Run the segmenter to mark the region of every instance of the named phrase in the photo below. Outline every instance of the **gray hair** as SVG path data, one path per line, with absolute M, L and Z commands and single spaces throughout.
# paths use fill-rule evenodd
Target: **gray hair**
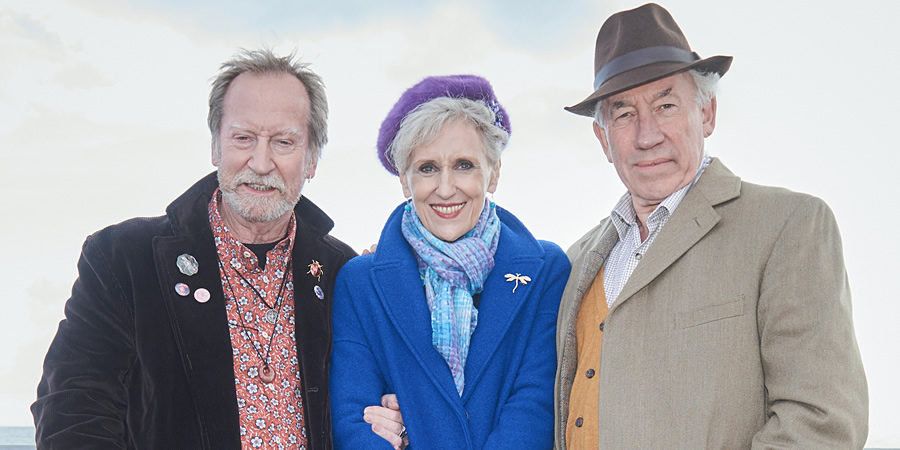
M 300 62 L 296 57 L 296 50 L 283 57 L 276 56 L 270 48 L 253 50 L 241 49 L 232 58 L 220 65 L 220 72 L 213 81 L 209 99 L 208 125 L 212 135 L 212 149 L 217 156 L 221 150 L 219 144 L 224 98 L 229 87 L 233 80 L 243 73 L 247 72 L 259 75 L 284 73 L 295 77 L 305 86 L 310 102 L 310 114 L 308 120 L 308 164 L 313 164 L 317 162 L 327 141 L 327 125 L 328 107 L 324 84 L 320 76 L 309 69 L 309 64 Z
M 720 74 L 713 72 L 702 72 L 692 69 L 687 72 L 691 75 L 696 87 L 695 96 L 695 101 L 702 107 L 708 103 L 716 96 L 718 89 L 718 82 L 721 78 Z M 603 111 L 607 98 L 597 102 L 594 113 L 594 118 L 597 123 L 605 128 L 605 123 L 603 115 Z
M 485 102 L 464 98 L 438 97 L 418 106 L 404 117 L 389 150 L 398 173 L 402 176 L 408 169 L 410 155 L 414 149 L 433 142 L 445 125 L 457 120 L 463 120 L 475 126 L 482 140 L 485 155 L 491 167 L 496 167 L 499 162 L 501 154 L 509 140 L 509 134 L 501 128 L 494 125 L 495 115 Z

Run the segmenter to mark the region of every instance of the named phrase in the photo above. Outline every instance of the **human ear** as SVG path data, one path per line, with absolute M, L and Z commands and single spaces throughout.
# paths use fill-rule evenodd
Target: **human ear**
M 218 149 L 216 144 L 212 144 L 211 155 L 211 161 L 212 165 L 218 168 L 220 161 L 220 150 Z
M 317 161 L 309 166 L 308 165 L 305 176 L 307 180 L 311 180 L 315 176 L 317 167 Z
M 409 187 L 409 181 L 406 173 L 400 173 L 399 176 L 403 194 L 406 199 L 412 197 L 412 193 Z
M 491 193 L 495 192 L 498 184 L 499 178 L 499 174 L 501 166 L 501 161 L 498 161 L 495 167 L 491 171 L 490 177 L 487 189 L 487 192 Z
M 700 110 L 703 118 L 703 129 L 704 137 L 709 137 L 713 132 L 715 127 L 716 121 L 717 99 L 714 97 Z
M 606 129 L 603 127 L 595 120 L 593 123 L 593 129 L 596 136 L 600 142 L 603 151 L 607 158 L 608 162 L 613 163 L 609 148 L 608 137 L 607 139 Z

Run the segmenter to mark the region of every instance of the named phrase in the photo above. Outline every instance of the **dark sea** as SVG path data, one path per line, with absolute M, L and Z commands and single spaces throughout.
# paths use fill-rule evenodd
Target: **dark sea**
M 35 450 L 34 435 L 34 427 L 0 427 L 0 450 Z

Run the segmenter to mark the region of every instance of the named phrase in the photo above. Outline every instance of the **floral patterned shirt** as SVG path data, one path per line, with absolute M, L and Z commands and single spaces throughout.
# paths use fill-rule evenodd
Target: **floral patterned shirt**
M 223 222 L 217 207 L 221 197 L 218 189 L 209 204 L 209 217 L 217 249 L 221 280 L 226 300 L 226 307 L 233 353 L 235 384 L 239 414 L 242 447 L 257 449 L 306 449 L 306 430 L 304 421 L 300 372 L 296 346 L 292 274 L 290 262 L 296 228 L 296 218 L 292 215 L 287 236 L 266 253 L 265 269 L 261 269 L 256 255 L 234 237 Z M 274 381 L 264 382 L 267 361 L 270 369 L 274 371 Z

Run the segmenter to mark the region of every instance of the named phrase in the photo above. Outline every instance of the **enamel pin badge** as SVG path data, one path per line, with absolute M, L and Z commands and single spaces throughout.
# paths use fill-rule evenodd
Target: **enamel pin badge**
M 210 298 L 210 293 L 207 289 L 203 288 L 198 288 L 194 293 L 194 298 L 197 302 L 202 303 L 206 303 Z
M 507 282 L 515 281 L 515 285 L 512 292 L 515 293 L 516 289 L 520 282 L 524 285 L 531 281 L 530 277 L 516 273 L 515 275 L 511 274 L 506 274 L 505 277 Z
M 175 286 L 175 292 L 180 296 L 185 297 L 190 294 L 190 289 L 188 285 L 184 283 L 177 283 Z

